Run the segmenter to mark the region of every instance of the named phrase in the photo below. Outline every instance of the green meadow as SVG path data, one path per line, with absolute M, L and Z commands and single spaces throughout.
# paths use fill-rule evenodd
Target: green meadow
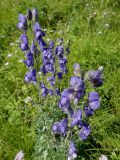
M 82 69 L 86 71 L 99 68 L 99 66 L 103 66 L 103 73 L 104 83 L 101 87 L 97 89 L 101 98 L 101 107 L 96 111 L 94 116 L 90 118 L 90 124 L 92 128 L 91 137 L 85 142 L 80 142 L 78 139 L 77 148 L 79 147 L 78 160 L 98 160 L 101 155 L 106 155 L 109 160 L 120 160 L 120 1 L 118 0 L 37 0 L 1 0 L 0 3 L 0 160 L 13 160 L 18 152 L 22 150 L 24 152 L 25 156 L 24 160 L 66 160 L 67 150 L 62 137 L 59 141 L 54 142 L 54 138 L 51 132 L 51 126 L 55 120 L 58 120 L 63 114 L 56 106 L 55 100 L 48 96 L 44 104 L 37 104 L 38 97 L 37 88 L 33 85 L 24 83 L 24 76 L 28 70 L 21 61 L 24 57 L 24 53 L 19 49 L 19 38 L 21 33 L 16 26 L 18 22 L 18 14 L 21 13 L 26 14 L 27 7 L 31 9 L 37 8 L 39 13 L 39 22 L 42 28 L 46 30 L 46 40 L 49 39 L 55 40 L 63 37 L 65 42 L 70 41 L 70 53 L 67 57 L 68 61 L 67 67 L 69 71 L 61 85 L 67 87 L 70 76 L 73 74 L 73 64 L 76 62 L 80 64 Z M 27 97 L 31 97 L 33 99 L 28 103 L 25 101 Z

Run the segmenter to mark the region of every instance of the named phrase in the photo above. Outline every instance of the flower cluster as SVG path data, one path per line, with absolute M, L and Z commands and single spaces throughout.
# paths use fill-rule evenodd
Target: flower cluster
M 46 35 L 44 31 L 42 29 L 38 21 L 38 11 L 35 9 L 32 10 L 32 12 L 29 8 L 27 11 L 27 16 L 22 15 L 24 14 L 19 14 L 18 21 L 19 19 L 18 26 L 17 24 L 18 29 L 22 31 L 23 33 L 20 37 L 20 41 L 21 41 L 20 45 L 20 49 L 25 53 L 27 59 L 23 60 L 28 69 L 28 71 L 25 76 L 24 80 L 29 83 L 31 83 L 31 82 L 35 84 L 37 83 L 41 85 L 38 86 L 41 88 L 42 96 L 44 97 L 49 94 L 51 95 L 56 92 L 55 85 L 56 78 L 60 79 L 60 81 L 63 77 L 63 73 L 67 73 L 67 67 L 66 69 L 67 60 L 65 54 L 65 49 L 63 43 L 63 38 L 59 39 L 55 47 L 55 42 L 51 40 L 48 45 L 45 41 L 44 38 Z M 39 82 L 38 78 L 38 73 L 40 73 L 44 74 L 42 75 L 47 77 L 47 80 L 52 88 L 53 89 L 49 89 L 45 86 L 45 82 Z M 29 28 L 28 26 L 31 26 L 33 38 L 31 46 L 29 48 L 28 40 L 27 31 Z M 66 48 L 66 53 L 68 53 L 69 49 L 69 47 Z M 59 64 L 59 66 L 55 65 L 58 64 Z
M 22 15 L 24 14 L 19 14 L 18 20 L 19 20 L 17 27 L 23 32 L 20 38 L 21 43 L 20 44 L 20 48 L 25 54 L 26 59 L 22 61 L 24 62 L 28 69 L 24 79 L 26 81 L 24 82 L 37 84 L 41 90 L 42 97 L 46 97 L 46 95 L 54 95 L 55 92 L 59 96 L 58 107 L 66 116 L 59 122 L 55 122 L 52 127 L 52 132 L 60 135 L 69 139 L 69 132 L 74 136 L 74 131 L 77 128 L 78 135 L 81 141 L 86 141 L 89 136 L 91 132 L 91 128 L 90 124 L 86 121 L 86 117 L 92 116 L 96 110 L 100 107 L 100 99 L 99 94 L 95 91 L 96 87 L 100 87 L 103 83 L 102 70 L 101 68 L 94 70 L 88 71 L 83 77 L 83 73 L 81 67 L 78 63 L 75 63 L 73 67 L 74 71 L 74 75 L 70 79 L 68 88 L 65 88 L 61 93 L 59 90 L 59 85 L 57 89 L 55 85 L 56 84 L 56 80 L 61 81 L 63 77 L 63 74 L 67 73 L 67 66 L 66 68 L 67 61 L 66 54 L 70 53 L 69 45 L 65 50 L 63 39 L 58 39 L 57 43 L 51 40 L 48 45 L 45 41 L 44 38 L 46 35 L 38 22 L 38 11 L 35 9 L 32 10 L 28 9 L 27 12 L 27 16 Z M 68 155 L 68 160 L 74 160 L 77 156 L 77 150 L 73 141 L 70 140 L 70 143 Z M 33 37 L 31 46 L 29 46 L 27 34 L 28 26 L 31 26 L 32 32 Z M 86 80 L 91 84 L 93 91 L 87 93 L 87 89 Z M 44 77 L 41 82 L 38 75 L 46 76 L 46 80 Z M 49 82 L 50 88 L 45 85 L 46 82 Z M 83 105 L 79 106 L 82 102 Z M 87 99 L 86 97 L 87 94 Z
M 98 92 L 94 91 L 89 92 L 88 95 L 87 101 L 85 101 L 84 106 L 80 108 L 78 105 L 81 101 L 83 101 L 85 96 L 87 92 L 87 88 L 85 84 L 86 79 L 83 77 L 81 69 L 79 64 L 75 63 L 73 67 L 74 69 L 74 76 L 71 77 L 69 83 L 69 87 L 66 89 L 64 89 L 60 96 L 59 103 L 58 101 L 58 106 L 64 113 L 68 115 L 68 118 L 67 118 L 69 126 L 63 124 L 64 132 L 64 137 L 70 130 L 70 132 L 74 131 L 74 127 L 75 125 L 78 129 L 78 135 L 81 139 L 83 141 L 87 140 L 87 139 L 91 132 L 91 128 L 89 124 L 86 122 L 85 121 L 85 117 L 88 117 L 93 115 L 95 110 L 97 110 L 100 106 L 100 100 Z M 94 83 L 94 87 L 97 87 L 101 85 L 95 85 L 103 81 L 102 78 L 102 71 L 98 70 L 93 72 L 96 74 L 93 77 L 92 75 L 92 80 L 90 79 L 88 79 L 92 85 L 92 87 Z M 68 159 L 71 160 L 75 159 L 77 156 L 77 154 L 74 142 L 70 142 L 70 147 L 68 155 Z M 52 128 L 52 130 L 55 134 L 57 133 L 61 133 L 59 127 L 59 123 L 57 122 L 55 122 Z M 92 72 L 93 71 L 89 71 L 89 78 Z M 96 78 L 96 82 L 95 80 Z

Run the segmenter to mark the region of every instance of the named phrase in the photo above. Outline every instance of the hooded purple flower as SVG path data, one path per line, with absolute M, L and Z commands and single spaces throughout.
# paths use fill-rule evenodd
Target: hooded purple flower
M 32 15 L 33 21 L 37 21 L 38 19 L 38 13 L 37 9 L 33 9 L 32 11 Z
M 74 113 L 72 122 L 71 123 L 71 127 L 73 127 L 78 124 L 78 123 L 82 121 L 82 111 L 79 109 Z
M 33 54 L 30 52 L 29 51 L 26 55 L 27 60 L 22 61 L 27 65 L 25 66 L 29 66 L 28 67 L 34 66 L 34 61 Z
M 66 73 L 67 71 L 66 66 L 67 60 L 64 56 L 64 58 L 61 58 L 59 61 L 59 65 L 62 72 Z
M 56 95 L 62 96 L 61 95 L 60 91 L 57 87 L 55 91 L 56 93 Z
M 77 76 L 81 76 L 81 68 L 79 64 L 77 63 L 75 63 L 73 67 L 74 69 L 74 75 Z
M 74 91 L 76 91 L 83 90 L 84 86 L 84 82 L 83 81 L 80 77 L 76 76 L 72 76 L 74 77 L 71 77 L 70 82 L 71 87 L 75 88 L 74 89 Z
M 63 76 L 62 72 L 58 72 L 57 75 L 60 80 L 61 80 Z
M 74 97 L 74 92 L 73 88 L 67 88 L 66 90 L 65 88 L 61 94 L 63 96 L 67 97 L 69 99 L 73 99 Z
M 77 158 L 77 151 L 75 145 L 73 141 L 71 141 L 70 144 L 68 155 L 68 160 L 73 160 Z
M 57 134 L 58 132 L 59 134 L 59 122 L 55 122 L 52 127 L 52 131 Z
M 22 42 L 20 45 L 21 50 L 25 51 L 28 50 L 28 36 L 27 38 L 26 34 L 22 34 L 20 38 L 20 39 Z
M 23 30 L 27 30 L 27 21 L 26 17 L 22 14 L 19 14 L 18 19 L 19 21 L 17 25 L 18 29 Z
M 57 55 L 59 59 L 63 58 L 64 54 L 64 49 L 62 45 L 61 46 L 57 46 L 55 50 L 55 52 Z
M 28 20 L 32 20 L 32 13 L 30 9 L 27 9 L 27 18 Z
M 84 111 L 86 118 L 88 116 L 92 116 L 94 113 L 92 109 L 88 106 L 86 106 L 84 107 Z
M 47 72 L 51 72 L 54 73 L 54 65 L 50 63 L 48 63 L 45 67 L 45 68 Z
M 70 106 L 70 101 L 67 97 L 63 96 L 62 95 L 59 101 L 59 104 L 58 105 L 61 110 L 65 113 L 68 113 L 69 110 L 68 110 Z
M 63 118 L 65 119 L 61 120 L 61 122 L 55 122 L 52 127 L 52 131 L 57 134 L 62 134 L 60 135 L 64 136 L 66 135 L 66 131 L 68 124 L 68 119 L 67 118 Z
M 49 92 L 47 88 L 44 83 L 45 82 L 41 82 L 40 85 L 42 91 L 42 95 L 44 98 L 47 94 L 48 95 Z
M 45 86 L 44 82 L 40 82 L 40 87 L 42 91 L 42 96 L 44 97 L 48 95 L 48 94 L 53 95 L 54 94 L 53 90 L 50 90 Z
M 34 41 L 32 41 L 32 44 L 30 48 L 31 53 L 35 55 L 38 53 L 38 50 L 36 46 Z
M 49 48 L 52 49 L 54 48 L 54 41 L 50 41 L 49 44 Z
M 83 99 L 83 97 L 85 94 L 86 93 L 85 90 L 84 85 L 83 88 L 81 86 L 81 90 L 80 90 L 76 92 L 74 92 L 74 104 L 77 104 L 82 97 Z
M 99 94 L 96 92 L 90 92 L 88 98 L 88 102 L 90 109 L 95 110 L 99 108 L 100 107 Z
M 34 32 L 37 40 L 39 40 L 39 38 L 41 38 L 46 35 L 45 34 L 42 30 L 41 27 L 38 22 L 35 22 L 34 27 Z
M 82 123 L 82 126 L 80 132 L 79 130 L 79 135 L 82 140 L 85 141 L 88 137 L 90 134 L 90 126 L 86 123 Z
M 98 87 L 102 85 L 103 83 L 102 75 L 102 71 L 98 69 L 99 70 L 94 70 L 87 72 L 87 74 L 88 78 L 93 86 Z
M 68 123 L 68 119 L 66 118 L 64 118 L 59 124 L 60 129 L 59 127 L 60 131 L 60 132 L 64 137 L 66 135 L 66 131 Z
M 50 82 L 50 85 L 53 86 L 55 85 L 55 76 L 54 75 L 52 76 L 47 78 L 47 81 Z
M 29 83 L 32 82 L 34 82 L 36 85 L 36 70 L 35 69 L 31 69 L 30 71 L 26 73 L 24 80 Z
M 47 46 L 47 45 L 43 38 L 40 37 L 38 40 L 38 42 L 41 52 L 45 51 L 44 50 Z

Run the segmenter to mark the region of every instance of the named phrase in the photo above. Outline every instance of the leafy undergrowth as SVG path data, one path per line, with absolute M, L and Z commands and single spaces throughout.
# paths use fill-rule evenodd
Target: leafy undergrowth
M 42 27 L 47 30 L 46 33 L 50 39 L 62 37 L 66 40 L 70 40 L 71 44 L 71 52 L 68 58 L 69 75 L 67 75 L 68 80 L 73 71 L 72 67 L 75 62 L 79 62 L 84 70 L 96 69 L 100 66 L 104 66 L 104 85 L 99 90 L 101 97 L 101 107 L 90 120 L 92 128 L 92 133 L 88 140 L 83 144 L 78 138 L 78 142 L 79 154 L 78 159 L 92 160 L 97 159 L 102 154 L 107 155 L 110 160 L 120 160 L 120 134 L 119 130 L 120 124 L 120 110 L 119 106 L 120 102 L 120 87 L 119 83 L 120 71 L 120 56 L 119 52 L 120 48 L 119 41 L 119 28 L 120 26 L 119 21 L 120 17 L 119 10 L 120 5 L 119 1 L 111 0 L 105 1 L 75 0 L 77 1 L 71 0 L 69 1 L 65 0 L 61 1 L 55 0 L 54 3 L 49 0 L 39 2 L 38 0 L 32 1 L 26 1 L 5 0 L 4 3 L 0 1 L 0 14 L 1 18 L 0 27 L 1 31 L 0 36 L 0 110 L 0 160 L 13 160 L 16 154 L 22 149 L 25 154 L 25 160 L 39 160 L 59 160 L 66 159 L 67 150 L 65 147 L 63 138 L 55 137 L 51 132 L 51 126 L 55 120 L 59 120 L 62 115 L 62 113 L 57 107 L 54 100 L 48 99 L 47 104 L 42 105 L 42 106 L 36 103 L 38 97 L 36 88 L 34 86 L 25 84 L 23 80 L 26 70 L 24 65 L 18 61 L 25 57 L 19 48 L 19 44 L 18 40 L 20 35 L 16 28 L 18 13 L 22 12 L 25 13 L 27 8 L 32 8 L 37 7 L 39 11 L 39 21 Z M 33 100 L 29 103 L 25 104 L 25 100 L 29 95 Z M 66 82 L 63 82 L 63 86 L 67 86 Z

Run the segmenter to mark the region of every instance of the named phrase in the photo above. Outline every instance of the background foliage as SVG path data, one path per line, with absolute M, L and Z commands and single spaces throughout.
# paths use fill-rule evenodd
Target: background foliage
M 120 29 L 120 10 L 119 12 L 120 4 L 120 0 L 99 0 L 101 1 L 93 0 L 54 0 L 54 2 L 50 0 L 33 0 L 29 1 L 25 0 L 4 0 L 0 2 L 0 160 L 13 160 L 17 152 L 21 150 L 25 153 L 25 160 L 31 159 L 34 160 L 58 160 L 65 159 L 66 151 L 63 139 L 61 139 L 57 142 L 54 142 L 54 137 L 51 133 L 51 125 L 53 121 L 58 120 L 62 113 L 57 108 L 54 100 L 49 99 L 41 106 L 36 103 L 37 99 L 37 94 L 36 90 L 33 86 L 24 84 L 23 79 L 26 70 L 25 65 L 19 62 L 24 56 L 20 50 L 18 41 L 20 34 L 16 28 L 18 13 L 26 13 L 26 8 L 38 8 L 39 14 L 39 21 L 43 29 L 47 29 L 48 38 L 53 39 L 63 37 L 66 41 L 70 39 L 71 43 L 71 53 L 68 57 L 68 62 L 69 74 L 66 79 L 68 79 L 72 74 L 72 67 L 75 62 L 79 62 L 84 70 L 97 69 L 101 64 L 104 68 L 104 85 L 99 90 L 101 97 L 101 108 L 96 112 L 95 116 L 91 118 L 92 132 L 91 138 L 85 143 L 81 145 L 78 139 L 78 148 L 80 149 L 79 158 L 88 159 L 97 159 L 101 154 L 105 154 L 112 160 L 120 160 L 120 130 L 119 132 L 120 124 L 120 89 L 119 81 L 120 73 L 120 52 L 119 54 L 120 46 Z M 34 100 L 29 103 L 25 104 L 25 98 L 29 96 Z M 64 80 L 63 85 L 67 86 L 68 80 Z M 11 58 L 8 54 L 12 54 Z

